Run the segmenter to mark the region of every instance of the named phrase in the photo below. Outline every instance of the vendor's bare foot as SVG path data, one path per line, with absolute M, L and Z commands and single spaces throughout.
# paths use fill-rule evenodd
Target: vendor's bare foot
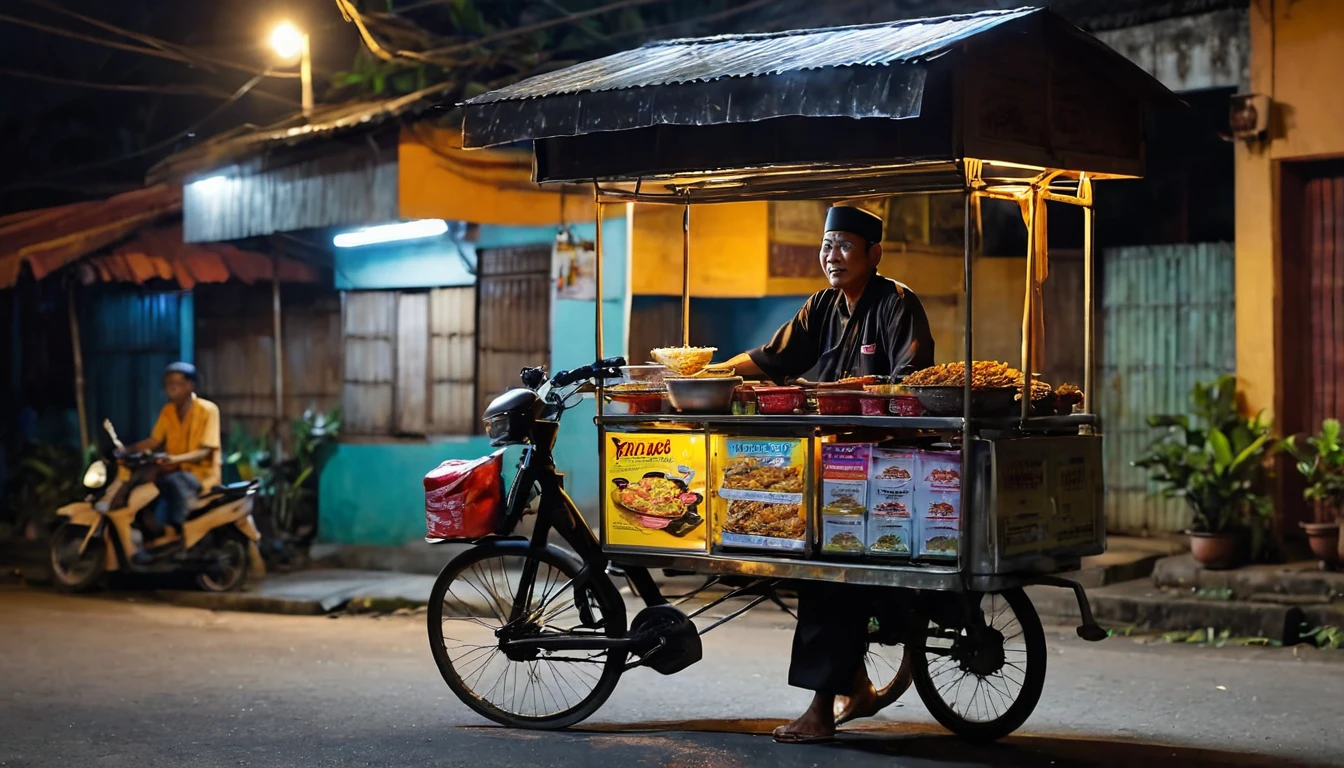
M 833 707 L 834 721 L 837 726 L 859 719 L 873 717 L 885 704 L 880 704 L 878 695 L 871 682 L 865 680 L 852 696 L 838 696 Z
M 817 695 L 804 714 L 793 722 L 775 729 L 772 736 L 776 742 L 798 744 L 824 742 L 834 738 L 836 724 L 833 715 L 834 697 Z

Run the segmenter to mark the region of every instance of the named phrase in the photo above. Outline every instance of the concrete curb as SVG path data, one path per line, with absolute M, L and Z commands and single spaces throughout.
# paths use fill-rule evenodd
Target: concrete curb
M 1275 594 L 1318 598 L 1325 603 L 1344 594 L 1344 573 L 1320 571 L 1314 563 L 1295 563 L 1287 565 L 1250 566 L 1233 570 L 1208 570 L 1199 566 L 1190 555 L 1161 558 L 1152 571 L 1153 581 L 1157 586 L 1187 589 L 1227 589 L 1238 599 L 1257 599 L 1257 596 Z
M 212 593 L 183 590 L 155 590 L 152 594 L 161 601 L 176 605 L 211 610 L 263 613 L 296 616 L 321 616 L 338 607 L 327 608 L 320 600 L 284 598 L 244 592 L 230 593 Z
M 1090 604 L 1099 623 L 1113 627 L 1130 626 L 1143 630 L 1190 630 L 1209 627 L 1244 637 L 1264 637 L 1287 644 L 1298 643 L 1302 622 L 1321 624 L 1342 615 L 1329 606 L 1304 607 L 1291 604 L 1234 600 L 1208 600 L 1182 596 L 1154 587 L 1149 579 L 1139 580 L 1087 590 Z M 1077 623 L 1081 618 L 1073 595 L 1066 590 L 1044 587 L 1032 587 L 1027 590 L 1040 616 L 1056 621 Z

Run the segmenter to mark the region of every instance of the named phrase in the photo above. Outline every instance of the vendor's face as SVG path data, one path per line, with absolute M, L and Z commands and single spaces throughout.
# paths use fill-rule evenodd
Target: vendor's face
M 864 283 L 873 273 L 881 259 L 881 244 L 870 243 L 862 237 L 856 234 L 842 231 L 827 231 L 824 236 L 819 256 L 821 266 L 831 286 L 842 290 Z

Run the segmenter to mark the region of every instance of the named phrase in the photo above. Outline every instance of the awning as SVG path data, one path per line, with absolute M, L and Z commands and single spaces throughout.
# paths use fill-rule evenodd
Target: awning
M 185 290 L 201 282 L 213 283 L 236 279 L 246 282 L 271 279 L 272 257 L 219 243 L 187 244 L 182 241 L 181 212 L 181 189 L 175 185 L 158 185 L 104 199 L 14 214 L 0 218 L 0 290 L 14 286 L 26 262 L 37 280 L 83 259 L 81 278 L 90 281 L 143 283 L 153 279 L 174 280 Z M 280 279 L 295 282 L 315 282 L 320 278 L 312 266 L 290 259 L 281 259 Z
M 924 66 L 965 41 L 1040 11 L 1034 7 L 865 25 L 661 41 L 529 79 L 468 99 L 463 146 L 482 147 L 524 140 L 642 128 L 657 125 L 714 125 L 751 122 L 785 116 L 901 119 L 919 116 L 926 77 Z
M 1026 8 L 855 26 L 677 40 L 658 43 L 535 77 L 466 101 L 462 145 L 468 149 L 532 140 L 535 182 L 615 181 L 628 199 L 712 202 L 802 196 L 811 199 L 962 188 L 962 160 L 994 161 L 1001 166 L 1063 169 L 1110 177 L 1138 177 L 1143 171 L 1142 117 L 1147 110 L 1181 104 L 1178 98 L 1135 64 L 1045 8 Z

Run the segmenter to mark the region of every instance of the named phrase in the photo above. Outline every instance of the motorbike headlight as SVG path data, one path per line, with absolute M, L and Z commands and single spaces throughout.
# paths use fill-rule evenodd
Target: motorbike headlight
M 84 486 L 91 489 L 95 489 L 103 487 L 106 483 L 108 478 L 108 472 L 106 464 L 102 461 L 94 461 L 88 468 L 83 479 Z

